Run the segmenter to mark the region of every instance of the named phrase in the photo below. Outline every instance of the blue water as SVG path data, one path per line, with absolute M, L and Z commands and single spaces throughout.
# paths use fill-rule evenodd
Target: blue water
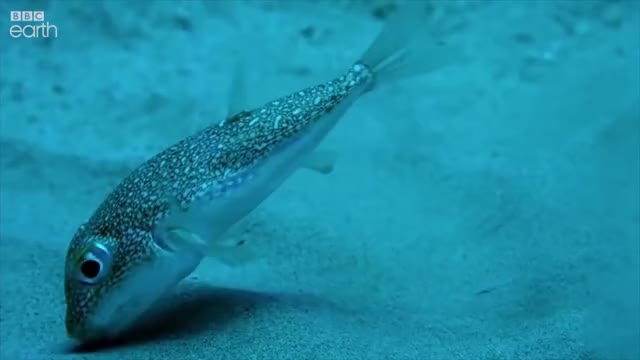
M 229 235 L 258 244 L 261 261 L 232 268 L 209 258 L 154 311 L 151 322 L 127 339 L 97 348 L 77 349 L 68 342 L 64 329 L 63 260 L 72 235 L 120 180 L 141 163 L 169 145 L 226 116 L 233 70 L 239 56 L 246 60 L 245 75 L 250 86 L 243 101 L 251 108 L 295 90 L 328 80 L 347 69 L 368 46 L 398 1 L 213 1 L 25 0 L 0 3 L 0 160 L 0 359 L 448 359 L 543 359 L 636 360 L 640 352 L 640 1 L 430 1 L 424 5 L 442 20 L 441 36 L 470 55 L 463 63 L 377 90 L 358 101 L 320 147 L 338 155 L 333 171 L 328 176 L 301 169 Z M 15 21 L 11 11 L 45 11 L 36 22 Z M 49 24 L 33 39 L 28 24 Z

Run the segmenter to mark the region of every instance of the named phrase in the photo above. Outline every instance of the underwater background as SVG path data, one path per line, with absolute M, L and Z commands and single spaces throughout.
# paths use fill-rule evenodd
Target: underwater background
M 64 329 L 64 256 L 72 235 L 120 180 L 148 158 L 186 136 L 225 117 L 234 65 L 241 54 L 245 59 L 245 75 L 251 85 L 245 102 L 253 106 L 337 76 L 357 59 L 400 3 L 392 0 L 280 1 L 25 0 L 0 2 L 0 292 L 0 359 L 280 359 L 537 359 L 640 360 L 640 1 L 424 1 L 425 9 L 447 20 L 446 38 L 467 53 L 466 63 L 379 89 L 358 101 L 320 147 L 339 154 L 333 173 L 322 175 L 300 169 L 230 234 L 259 243 L 261 262 L 233 268 L 206 259 L 160 306 L 153 322 L 128 341 L 85 351 L 70 351 Z M 57 37 L 10 37 L 11 11 L 44 10 L 45 20 L 57 28 Z

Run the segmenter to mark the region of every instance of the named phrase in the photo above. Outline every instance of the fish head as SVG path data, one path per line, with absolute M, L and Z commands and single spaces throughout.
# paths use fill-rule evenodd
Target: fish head
M 177 283 L 195 269 L 201 259 L 197 255 L 167 251 L 156 245 L 150 232 L 128 232 L 122 238 L 87 233 L 80 230 L 72 240 L 67 254 L 65 272 L 66 328 L 68 336 L 82 342 L 89 342 L 113 339 L 129 328 L 167 292 L 173 288 Z

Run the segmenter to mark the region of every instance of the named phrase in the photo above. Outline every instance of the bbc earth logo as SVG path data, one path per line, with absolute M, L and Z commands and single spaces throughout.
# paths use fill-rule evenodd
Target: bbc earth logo
M 21 24 L 14 24 L 10 27 L 9 32 L 10 36 L 14 38 L 58 38 L 58 30 L 56 26 L 51 24 L 47 21 L 45 23 L 45 15 L 44 11 L 11 11 L 10 16 L 11 22 L 18 22 Z

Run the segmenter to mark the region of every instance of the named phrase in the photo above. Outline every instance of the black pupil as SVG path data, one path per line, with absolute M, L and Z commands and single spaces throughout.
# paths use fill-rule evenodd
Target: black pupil
M 97 277 L 99 274 L 101 266 L 99 262 L 95 260 L 85 260 L 81 265 L 81 271 L 83 275 L 89 279 L 93 279 Z

